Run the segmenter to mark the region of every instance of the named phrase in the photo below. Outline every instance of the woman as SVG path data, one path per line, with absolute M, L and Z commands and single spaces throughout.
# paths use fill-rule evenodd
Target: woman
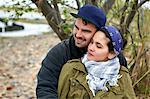
M 79 59 L 70 60 L 64 65 L 60 74 L 58 86 L 58 97 L 61 99 L 123 99 L 135 99 L 135 94 L 132 85 L 131 79 L 128 71 L 124 66 L 120 66 L 119 61 L 120 60 L 116 57 L 121 51 L 123 46 L 123 42 L 120 34 L 116 28 L 112 26 L 106 26 L 102 28 L 101 29 L 101 30 L 96 32 L 93 38 L 88 47 L 88 51 L 87 54 L 85 54 L 83 58 L 79 60 Z

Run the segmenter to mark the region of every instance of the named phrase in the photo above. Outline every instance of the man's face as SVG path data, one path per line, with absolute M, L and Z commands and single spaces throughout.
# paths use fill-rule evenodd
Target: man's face
M 82 48 L 87 47 L 91 39 L 95 33 L 97 29 L 96 28 L 94 25 L 89 23 L 85 24 L 82 19 L 78 18 L 75 23 L 73 30 L 73 33 L 75 41 L 75 45 L 78 47 Z

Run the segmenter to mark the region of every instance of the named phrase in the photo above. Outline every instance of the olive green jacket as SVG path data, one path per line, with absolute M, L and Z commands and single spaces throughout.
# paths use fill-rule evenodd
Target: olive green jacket
M 59 77 L 58 88 L 58 95 L 59 99 L 136 99 L 135 94 L 133 89 L 131 79 L 128 70 L 123 66 L 121 66 L 120 73 L 123 76 L 119 79 L 118 84 L 119 86 L 112 87 L 108 87 L 109 89 L 109 91 L 107 92 L 102 91 L 98 91 L 94 97 L 93 96 L 91 91 L 90 90 L 86 80 L 87 73 L 84 66 L 81 62 L 80 60 L 76 59 L 68 61 L 65 65 L 64 65 L 62 69 Z

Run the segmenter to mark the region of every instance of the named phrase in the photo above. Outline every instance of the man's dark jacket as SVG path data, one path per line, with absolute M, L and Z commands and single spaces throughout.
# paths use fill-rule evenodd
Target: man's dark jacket
M 50 50 L 45 58 L 42 62 L 42 66 L 37 76 L 37 80 L 38 80 L 37 84 L 36 93 L 38 99 L 57 99 L 57 88 L 59 76 L 62 67 L 68 60 L 80 58 L 85 54 L 87 50 L 85 49 L 79 49 L 79 48 L 75 46 L 75 43 L 73 38 L 72 35 L 69 39 L 65 40 L 58 44 L 53 48 Z M 127 67 L 127 63 L 125 57 L 121 54 L 117 57 L 119 57 L 120 64 Z

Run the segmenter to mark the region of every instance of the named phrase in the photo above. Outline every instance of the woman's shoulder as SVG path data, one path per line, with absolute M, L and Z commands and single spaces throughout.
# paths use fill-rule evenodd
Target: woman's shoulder
M 63 68 L 64 66 L 67 67 L 71 67 L 69 68 L 73 67 L 72 68 L 76 67 L 77 64 L 82 64 L 80 59 L 71 59 L 73 60 L 69 60 L 64 64 Z
M 78 71 L 82 71 L 86 73 L 86 71 L 84 65 L 81 61 L 80 59 L 74 59 L 67 61 L 67 63 L 63 65 L 63 67 L 62 68 L 67 70 L 70 71 L 74 70 Z
M 72 63 L 77 62 L 81 62 L 81 60 L 79 59 L 71 59 L 73 60 L 68 60 L 67 63 Z

